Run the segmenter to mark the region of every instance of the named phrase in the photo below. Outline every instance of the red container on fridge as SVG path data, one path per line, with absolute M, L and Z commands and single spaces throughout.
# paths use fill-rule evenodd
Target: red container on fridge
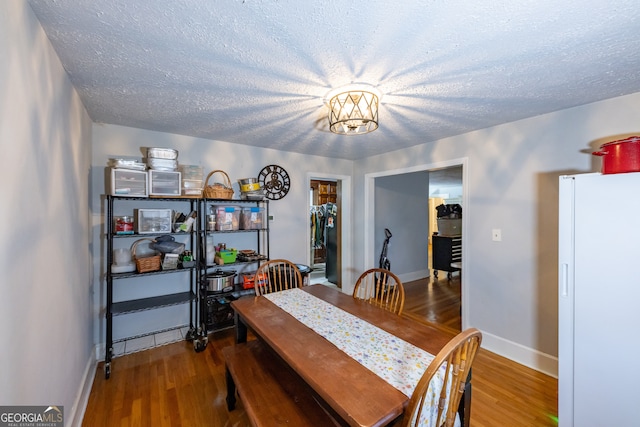
M 602 157 L 602 167 L 601 172 L 604 174 L 611 174 L 633 172 L 640 172 L 640 136 L 634 136 L 628 138 L 611 142 L 601 145 L 600 150 L 591 154 Z

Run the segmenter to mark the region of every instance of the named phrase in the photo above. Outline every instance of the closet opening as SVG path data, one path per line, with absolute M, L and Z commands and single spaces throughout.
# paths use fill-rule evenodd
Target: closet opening
M 310 258 L 313 271 L 311 275 L 311 283 L 320 283 L 341 287 L 341 243 L 340 196 L 340 180 L 323 179 L 310 179 L 310 205 L 309 209 L 310 239 Z

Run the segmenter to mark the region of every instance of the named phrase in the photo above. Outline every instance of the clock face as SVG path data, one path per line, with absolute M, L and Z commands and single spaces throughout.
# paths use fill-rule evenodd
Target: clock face
M 277 165 L 269 165 L 262 169 L 259 174 L 258 179 L 264 190 L 267 198 L 271 200 L 277 200 L 283 198 L 288 192 L 290 188 L 290 178 L 286 171 L 281 167 Z

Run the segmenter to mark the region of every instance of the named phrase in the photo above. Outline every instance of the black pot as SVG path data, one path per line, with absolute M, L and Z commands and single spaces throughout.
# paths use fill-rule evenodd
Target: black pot
M 203 280 L 206 287 L 207 291 L 212 292 L 225 292 L 233 290 L 235 281 L 236 271 L 234 270 L 228 270 L 216 269 L 216 270 L 206 275 Z

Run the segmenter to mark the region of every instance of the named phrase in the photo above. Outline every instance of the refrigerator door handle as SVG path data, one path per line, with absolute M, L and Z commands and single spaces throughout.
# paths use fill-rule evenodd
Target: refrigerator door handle
M 564 263 L 561 266 L 561 297 L 565 297 L 569 296 L 569 279 L 568 274 L 569 268 L 568 264 Z

